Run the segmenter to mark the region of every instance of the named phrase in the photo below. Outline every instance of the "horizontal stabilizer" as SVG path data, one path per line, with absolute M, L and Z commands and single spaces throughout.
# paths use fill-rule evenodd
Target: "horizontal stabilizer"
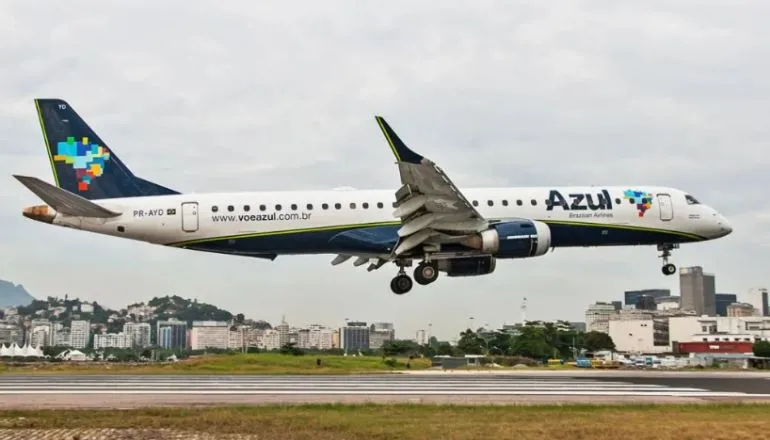
M 39 179 L 34 177 L 14 175 L 14 177 L 56 211 L 63 214 L 81 217 L 102 218 L 110 218 L 120 216 L 121 213 L 109 210 L 85 198 L 45 182 Z

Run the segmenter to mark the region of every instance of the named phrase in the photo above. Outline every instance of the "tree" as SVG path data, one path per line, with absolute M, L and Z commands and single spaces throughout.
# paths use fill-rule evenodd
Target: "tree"
M 761 341 L 756 341 L 753 345 L 753 355 L 760 357 L 770 357 L 770 341 L 765 341 L 759 340 Z
M 402 356 L 415 355 L 420 353 L 420 346 L 416 342 L 409 340 L 388 340 L 383 343 L 382 347 L 383 355 L 388 356 L 396 356 L 400 355 Z
M 514 339 L 511 349 L 512 354 L 523 356 L 535 359 L 543 358 L 549 356 L 552 352 L 554 348 L 547 343 L 545 332 L 547 331 L 542 327 L 526 325 L 522 328 L 520 335 Z
M 584 341 L 584 346 L 587 350 L 591 351 L 608 350 L 615 350 L 615 345 L 611 338 L 608 334 L 602 332 L 592 331 L 585 334 Z
M 470 329 L 469 329 L 461 333 L 461 337 L 457 345 L 458 349 L 465 354 L 482 354 L 487 347 L 486 341 L 480 337 Z

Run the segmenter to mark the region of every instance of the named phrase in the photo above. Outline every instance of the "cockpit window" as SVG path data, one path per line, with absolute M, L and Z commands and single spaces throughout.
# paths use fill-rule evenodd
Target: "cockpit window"
M 700 204 L 700 202 L 690 195 L 685 195 L 685 198 L 688 204 Z

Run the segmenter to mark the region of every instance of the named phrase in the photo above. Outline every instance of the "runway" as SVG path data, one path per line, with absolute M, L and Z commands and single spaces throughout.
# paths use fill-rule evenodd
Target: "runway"
M 154 406 L 202 406 L 236 404 L 303 403 L 363 403 L 367 402 L 410 403 L 506 404 L 521 403 L 699 402 L 716 400 L 725 401 L 770 401 L 770 376 L 731 377 L 638 375 L 620 376 L 615 374 L 582 376 L 527 374 L 505 375 L 433 374 L 427 375 L 284 376 L 105 376 L 101 375 L 79 376 L 0 376 L 0 408 L 124 408 Z

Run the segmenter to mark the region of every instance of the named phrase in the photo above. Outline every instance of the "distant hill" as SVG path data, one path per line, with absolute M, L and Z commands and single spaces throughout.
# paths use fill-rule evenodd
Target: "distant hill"
M 21 285 L 14 285 L 12 282 L 0 280 L 0 308 L 3 308 L 11 306 L 24 306 L 29 304 L 36 299 L 27 292 L 25 288 Z

